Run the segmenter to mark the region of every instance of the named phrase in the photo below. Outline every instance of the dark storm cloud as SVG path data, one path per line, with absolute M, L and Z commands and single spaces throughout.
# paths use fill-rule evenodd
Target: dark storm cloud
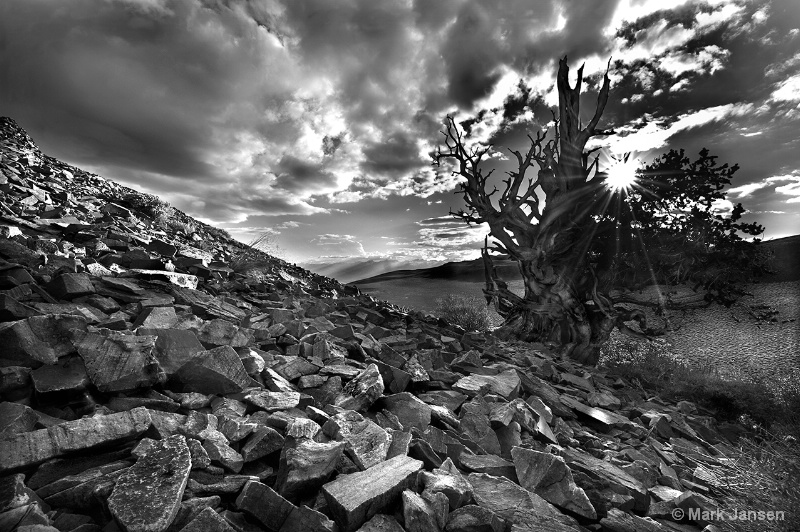
M 363 171 L 369 175 L 374 174 L 394 176 L 401 175 L 425 165 L 428 161 L 421 158 L 416 140 L 403 132 L 396 132 L 381 142 L 368 143 L 364 149 L 365 160 L 362 164 Z
M 288 154 L 282 157 L 276 167 L 277 178 L 273 184 L 276 188 L 293 194 L 335 187 L 336 177 L 330 173 L 324 170 L 324 165 L 303 160 Z
M 441 141 L 442 118 L 449 113 L 469 132 L 470 141 L 522 148 L 528 132 L 546 126 L 557 99 L 553 90 L 557 58 L 568 54 L 573 73 L 586 60 L 585 101 L 592 102 L 609 57 L 614 58 L 612 95 L 603 122 L 621 133 L 606 140 L 651 156 L 675 145 L 695 154 L 702 146 L 743 167 L 734 186 L 767 183 L 744 197 L 747 207 L 767 213 L 794 207 L 794 181 L 766 182 L 770 177 L 798 175 L 796 132 L 800 121 L 800 5 L 796 1 L 688 0 L 675 9 L 654 0 L 512 0 L 491 4 L 478 0 L 413 0 L 409 2 L 294 0 L 5 0 L 0 3 L 0 114 L 14 116 L 50 154 L 161 196 L 203 219 L 251 225 L 247 220 L 306 215 L 312 220 L 343 220 L 342 203 L 357 219 L 381 220 L 389 204 L 402 205 L 404 237 L 434 254 L 438 235 L 450 250 L 475 245 L 480 234 L 456 229 L 458 221 L 414 223 L 461 207 L 460 197 L 450 196 L 458 181 L 447 171 L 434 172 L 426 155 Z M 363 241 L 354 228 L 325 227 L 326 234 L 348 237 L 342 243 Z M 432 194 L 446 202 L 434 211 Z M 303 225 L 307 242 L 316 236 Z

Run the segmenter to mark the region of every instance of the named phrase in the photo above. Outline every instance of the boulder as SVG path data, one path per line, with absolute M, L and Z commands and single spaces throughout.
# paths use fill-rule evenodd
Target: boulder
M 365 471 L 340 476 L 335 480 L 324 485 L 322 490 L 332 515 L 344 532 L 351 532 L 359 528 L 366 520 L 399 500 L 402 492 L 413 485 L 417 473 L 423 466 L 422 462 L 406 456 L 399 456 L 376 465 Z
M 432 411 L 431 407 L 409 392 L 402 392 L 382 398 L 380 404 L 388 411 L 395 415 L 403 426 L 405 430 L 409 430 L 413 427 L 423 431 L 430 425 Z
M 322 427 L 324 434 L 334 440 L 347 442 L 346 451 L 355 464 L 363 470 L 386 460 L 391 440 L 387 432 L 375 423 L 365 418 L 355 411 L 346 411 L 331 417 Z
M 590 520 L 596 520 L 597 514 L 584 491 L 575 484 L 571 471 L 567 466 L 563 458 L 553 455 L 519 447 L 515 447 L 511 451 L 520 485 L 531 492 L 535 493 L 556 506 Z
M 154 349 L 156 338 L 152 336 L 135 336 L 109 331 L 105 334 L 76 330 L 73 334 L 73 344 L 83 360 L 89 377 L 94 385 L 102 392 L 122 392 L 155 385 L 164 382 L 166 378 L 154 354 Z
M 184 385 L 184 391 L 222 395 L 240 392 L 252 384 L 236 351 L 231 346 L 221 346 L 217 348 L 205 351 L 201 351 L 179 368 L 174 377 Z
M 91 295 L 95 293 L 95 289 L 88 274 L 78 273 L 65 273 L 52 280 L 46 287 L 48 292 L 55 298 L 61 300 L 71 300 L 81 296 Z
M 118 478 L 108 501 L 109 510 L 121 527 L 128 532 L 145 532 L 166 530 L 177 514 L 191 468 L 191 457 L 184 436 L 176 435 L 161 441 L 154 442 L 146 454 Z
M 36 316 L 13 322 L 0 323 L 0 345 L 4 346 L 0 357 L 0 366 L 20 366 L 36 368 L 44 364 L 55 364 L 60 357 L 73 353 L 75 349 L 70 341 L 71 335 L 70 331 L 74 329 L 85 330 L 89 320 L 84 317 L 54 314 L 56 315 Z
M 383 394 L 384 388 L 384 384 L 380 373 L 376 364 L 371 364 L 358 375 L 343 388 L 342 393 L 335 399 L 335 405 L 341 408 L 351 410 L 362 411 L 368 408 Z
M 344 442 L 319 443 L 312 440 L 303 439 L 299 440 L 288 439 L 281 453 L 280 462 L 276 484 L 276 490 L 284 497 L 291 500 L 316 491 L 329 480 L 342 456 L 346 446 Z
M 282 497 L 271 488 L 259 482 L 249 481 L 244 487 L 236 500 L 236 507 L 243 511 L 255 519 L 270 532 L 279 532 L 291 513 L 295 509 L 294 505 Z

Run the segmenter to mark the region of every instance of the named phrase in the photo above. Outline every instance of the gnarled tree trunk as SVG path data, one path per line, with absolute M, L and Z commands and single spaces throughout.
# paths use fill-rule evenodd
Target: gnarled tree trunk
M 487 181 L 493 172 L 484 173 L 480 163 L 491 147 L 467 148 L 465 139 L 452 118 L 448 119 L 445 143 L 448 151 L 438 149 L 434 156 L 435 164 L 449 158 L 458 165 L 454 173 L 467 179 L 461 186 L 468 210 L 455 213 L 468 223 L 488 223 L 493 240 L 493 248 L 517 261 L 525 284 L 524 296 L 515 295 L 494 273 L 487 245 L 484 249 L 487 286 L 485 293 L 488 301 L 493 303 L 505 321 L 499 333 L 502 337 L 533 341 L 553 341 L 565 346 L 568 356 L 583 363 L 597 363 L 600 344 L 607 339 L 619 316 L 615 309 L 592 289 L 591 269 L 587 255 L 593 227 L 592 214 L 599 200 L 603 184 L 600 178 L 590 179 L 592 167 L 584 150 L 587 142 L 593 135 L 605 133 L 596 129 L 608 98 L 610 83 L 607 74 L 599 91 L 596 109 L 586 126 L 582 127 L 580 116 L 580 96 L 583 68 L 578 69 L 578 80 L 574 88 L 568 84 L 569 68 L 565 57 L 560 61 L 557 79 L 559 98 L 559 113 L 552 137 L 546 131 L 537 133 L 526 153 L 510 150 L 518 161 L 518 170 L 510 172 L 501 195 L 494 198 Z M 539 167 L 536 176 L 525 175 L 534 163 Z

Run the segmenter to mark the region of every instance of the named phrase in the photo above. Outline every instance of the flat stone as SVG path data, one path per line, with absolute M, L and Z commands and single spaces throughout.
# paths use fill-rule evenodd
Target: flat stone
M 359 528 L 358 528 L 357 532 L 406 532 L 400 525 L 395 518 L 385 514 L 375 514 L 372 518 Z
M 32 409 L 26 405 L 3 401 L 0 405 L 0 437 L 21 433 L 30 432 L 35 426 L 39 418 L 38 414 Z
M 95 293 L 95 289 L 88 274 L 78 273 L 65 273 L 52 280 L 46 287 L 48 292 L 55 298 L 61 300 L 71 300 L 78 297 L 93 294 Z
M 323 514 L 306 506 L 302 505 L 294 508 L 287 518 L 279 532 L 338 532 L 338 528 L 335 523 Z
M 241 449 L 241 453 L 245 462 L 250 462 L 261 458 L 279 450 L 284 446 L 284 437 L 271 427 L 260 426 L 253 431 Z
M 357 529 L 368 519 L 383 509 L 397 502 L 403 491 L 413 485 L 417 473 L 423 466 L 422 462 L 406 456 L 398 456 L 374 466 L 366 471 L 343 475 L 323 486 L 322 490 L 332 515 L 344 532 L 351 532 Z
M 575 485 L 571 470 L 567 466 L 563 458 L 549 453 L 544 453 L 515 446 L 511 451 L 520 485 L 558 507 L 591 520 L 597 519 L 597 513 L 583 490 Z
M 432 410 L 430 406 L 425 403 L 409 392 L 402 392 L 381 398 L 381 404 L 388 411 L 395 415 L 402 424 L 405 430 L 409 430 L 413 427 L 423 431 L 430 425 Z
M 358 375 L 354 378 L 343 388 L 342 393 L 335 399 L 335 405 L 344 409 L 360 411 L 366 410 L 383 394 L 384 388 L 384 384 L 378 368 L 376 364 L 371 364 Z
M 211 508 L 206 507 L 195 516 L 186 526 L 181 529 L 181 532 L 235 532 L 235 530 L 227 521 Z
M 607 516 L 600 520 L 603 530 L 607 530 L 611 532 L 667 532 L 674 529 L 668 528 L 651 519 L 637 516 L 627 513 L 615 508 L 608 509 Z
M 174 377 L 184 384 L 184 391 L 223 395 L 240 392 L 249 386 L 251 382 L 236 351 L 231 346 L 222 346 L 217 348 L 200 352 L 178 369 Z
M 13 366 L 9 366 L 7 367 L 0 367 L 0 393 L 5 393 L 21 389 L 27 387 L 31 381 L 31 375 L 32 371 L 29 367 Z
M 499 395 L 507 400 L 511 400 L 517 397 L 521 384 L 521 382 L 516 370 L 508 370 L 495 375 L 470 375 L 462 378 L 453 385 L 453 389 L 470 397 L 492 393 Z
M 191 456 L 184 437 L 177 435 L 154 443 L 148 452 L 118 478 L 113 491 L 108 500 L 108 509 L 126 532 L 146 532 L 166 530 L 177 514 L 191 467 Z
M 0 357 L 0 366 L 21 366 L 35 368 L 45 364 L 55 364 L 60 357 L 73 353 L 75 349 L 70 341 L 72 329 L 85 330 L 88 323 L 87 318 L 71 315 L 58 315 L 36 316 L 13 322 L 0 323 L 0 345 L 4 346 Z
M 501 454 L 502 450 L 498 436 L 492 428 L 488 416 L 488 405 L 479 405 L 471 402 L 463 404 L 461 409 L 460 428 L 461 434 L 468 440 L 477 445 L 487 453 L 497 455 Z
M 203 324 L 197 332 L 197 336 L 201 343 L 209 348 L 226 345 L 236 348 L 246 346 L 253 341 L 252 333 L 224 319 L 213 319 Z
M 347 442 L 346 451 L 355 464 L 363 470 L 386 460 L 391 441 L 389 434 L 375 423 L 365 418 L 355 411 L 347 411 L 338 414 L 329 419 L 323 426 L 323 433 L 334 440 Z
M 644 485 L 621 469 L 607 461 L 599 459 L 577 449 L 565 448 L 562 453 L 563 458 L 572 470 L 577 470 L 603 485 L 610 485 L 615 492 L 632 496 L 635 501 L 635 511 L 645 513 L 649 504 L 649 496 Z
M 424 492 L 433 493 L 442 493 L 448 498 L 450 510 L 454 510 L 468 503 L 472 498 L 472 488 L 455 466 L 451 459 L 447 458 L 443 463 L 441 467 L 430 472 L 424 471 L 421 474 L 421 480 L 424 487 Z
M 403 512 L 405 529 L 409 532 L 433 532 L 441 530 L 440 524 L 438 522 L 436 513 L 424 499 L 411 490 L 405 490 L 402 494 Z
M 203 442 L 203 446 L 212 462 L 216 463 L 235 473 L 241 472 L 244 462 L 243 457 L 231 447 L 222 438 L 208 438 Z
M 455 413 L 468 397 L 466 395 L 456 391 L 450 390 L 436 390 L 427 393 L 419 394 L 418 398 L 426 403 L 430 405 L 442 406 Z
M 31 376 L 38 401 L 50 402 L 61 399 L 70 399 L 83 392 L 90 383 L 83 360 L 78 356 L 60 358 L 57 364 L 43 366 L 31 372 Z
M 165 329 L 169 329 L 175 325 L 179 320 L 178 316 L 176 315 L 174 307 L 150 307 L 144 309 L 137 317 L 132 326 L 135 329 L 139 327 L 148 328 Z
M 70 421 L 48 428 L 20 434 L 14 437 L 0 440 L 0 474 L 42 463 L 49 459 L 61 456 L 74 451 L 84 451 L 106 444 L 120 443 L 137 437 L 145 432 L 151 425 L 151 418 L 146 408 L 137 408 L 127 412 Z
M 492 511 L 477 505 L 466 505 L 450 513 L 445 531 L 448 532 L 505 532 L 505 521 Z
M 505 520 L 511 525 L 522 527 L 514 530 L 532 530 L 544 532 L 553 531 L 553 532 L 570 531 L 577 532 L 580 528 L 575 520 L 561 513 L 552 505 L 540 497 L 505 478 L 492 476 L 484 474 L 473 473 L 468 476 L 467 480 L 473 488 L 473 496 L 478 505 L 493 512 Z
M 609 428 L 616 428 L 625 429 L 630 428 L 633 424 L 631 421 L 617 414 L 598 408 L 588 406 L 573 398 L 567 395 L 562 395 L 560 398 L 561 403 L 590 418 Z
M 111 492 L 118 478 L 129 469 L 131 463 L 127 461 L 116 461 L 56 480 L 56 481 L 37 490 L 37 494 L 42 497 L 47 504 L 61 508 L 66 508 L 77 511 L 90 511 L 97 506 L 97 496 L 101 495 L 107 497 Z
M 131 268 L 129 272 L 136 274 L 140 277 L 147 278 L 165 279 L 176 286 L 187 289 L 196 289 L 198 285 L 198 278 L 194 275 L 156 270 Z
M 312 439 L 318 435 L 322 429 L 319 424 L 311 419 L 301 418 L 299 417 L 292 420 L 287 427 L 285 436 L 297 439 L 305 438 Z
M 300 407 L 303 395 L 298 392 L 278 392 L 257 391 L 248 393 L 245 397 L 245 401 L 267 412 L 275 412 L 287 410 Z
M 346 447 L 346 442 L 338 442 L 320 443 L 306 439 L 297 440 L 289 439 L 285 444 L 282 451 L 276 484 L 276 490 L 284 497 L 291 500 L 316 491 L 329 480 L 343 454 Z
M 38 495 L 32 490 L 25 486 L 25 474 L 19 474 L 7 476 L 0 479 L 0 514 L 19 507 L 40 502 Z
M 134 390 L 143 387 L 149 387 L 164 382 L 166 378 L 157 361 L 153 352 L 156 338 L 152 336 L 133 336 L 110 331 L 105 334 L 76 330 L 73 334 L 73 344 L 83 360 L 89 377 L 94 385 L 102 392 L 118 392 Z
M 236 500 L 236 507 L 254 518 L 269 531 L 278 532 L 284 524 L 294 509 L 294 505 L 282 497 L 269 487 L 259 482 L 249 481 L 244 487 Z
M 178 369 L 195 356 L 206 349 L 200 342 L 194 332 L 190 330 L 167 328 L 152 328 L 140 327 L 137 331 L 137 335 L 156 335 L 155 350 L 155 355 L 162 368 L 168 377 L 174 375 Z
M 459 460 L 460 464 L 466 469 L 478 473 L 485 473 L 494 476 L 501 476 L 509 479 L 515 482 L 517 481 L 516 470 L 514 464 L 496 455 L 477 455 L 464 452 L 460 455 Z

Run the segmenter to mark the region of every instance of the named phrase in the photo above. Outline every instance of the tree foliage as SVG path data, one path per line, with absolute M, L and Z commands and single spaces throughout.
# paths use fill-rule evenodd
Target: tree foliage
M 609 188 L 606 173 L 598 169 L 598 159 L 584 149 L 591 137 L 609 134 L 598 126 L 609 97 L 610 83 L 607 72 L 599 89 L 595 110 L 585 127 L 581 121 L 580 96 L 584 67 L 580 67 L 574 88 L 568 83 L 569 69 L 566 58 L 560 61 L 557 77 L 559 104 L 552 131 L 537 131 L 528 136 L 530 142 L 527 152 L 508 149 L 517 164 L 499 188 L 486 162 L 493 153 L 493 146 L 471 145 L 451 116 L 445 121 L 444 144 L 433 153 L 434 165 L 463 178 L 460 190 L 467 208 L 454 213 L 469 224 L 487 223 L 490 235 L 483 253 L 486 272 L 486 296 L 505 320 L 499 334 L 530 341 L 555 341 L 564 345 L 568 354 L 579 361 L 595 363 L 600 347 L 615 327 L 630 334 L 653 334 L 642 311 L 619 304 L 618 288 L 633 289 L 656 283 L 690 282 L 709 291 L 709 300 L 732 301 L 739 283 L 761 269 L 753 260 L 757 251 L 738 234 L 759 235 L 764 228 L 740 222 L 744 209 L 739 204 L 727 215 L 718 209 L 737 166 L 721 165 L 704 149 L 697 160 L 691 162 L 682 151 L 670 151 L 639 171 L 637 186 L 630 190 Z M 515 258 L 525 283 L 524 296 L 516 295 L 494 272 L 490 250 Z M 638 332 L 627 325 L 633 321 L 638 322 Z

